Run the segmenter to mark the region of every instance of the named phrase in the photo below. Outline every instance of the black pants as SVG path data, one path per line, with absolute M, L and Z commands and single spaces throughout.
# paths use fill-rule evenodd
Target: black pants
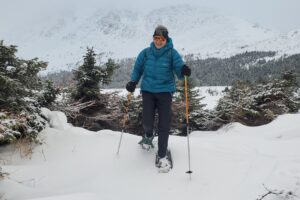
M 143 118 L 142 122 L 144 131 L 147 137 L 149 137 L 153 135 L 154 122 L 155 115 L 155 111 L 157 108 L 159 118 L 158 119 L 158 154 L 160 158 L 165 157 L 167 151 L 169 135 L 170 130 L 171 118 L 172 93 L 168 92 L 156 93 L 152 93 L 143 91 L 142 93 L 143 105 Z

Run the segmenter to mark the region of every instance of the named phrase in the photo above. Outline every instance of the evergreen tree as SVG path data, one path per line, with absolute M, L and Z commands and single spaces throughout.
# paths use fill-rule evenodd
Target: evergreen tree
M 84 61 L 83 65 L 78 68 L 79 69 L 74 71 L 74 80 L 77 81 L 76 87 L 76 91 L 73 94 L 73 98 L 76 100 L 86 101 L 93 100 L 98 100 L 100 97 L 100 88 L 99 84 L 103 78 L 105 72 L 99 67 L 101 66 L 96 66 L 96 62 L 95 58 L 96 54 L 92 48 L 87 48 L 87 52 L 85 56 L 84 57 Z
M 187 80 L 187 86 L 188 84 L 187 91 L 188 98 L 189 114 L 189 124 L 191 128 L 195 128 L 199 125 L 197 123 L 199 115 L 203 110 L 204 105 L 199 102 L 205 97 L 200 97 L 199 94 L 199 90 L 195 88 L 193 79 L 189 78 Z M 175 124 L 176 123 L 179 124 L 179 129 L 181 129 L 180 135 L 186 135 L 186 112 L 185 107 L 186 109 L 185 92 L 185 81 L 180 81 L 178 82 L 177 83 L 177 92 L 175 95 L 175 101 L 174 103 L 175 109 L 173 108 L 173 116 L 176 120 Z
M 281 79 L 274 79 L 274 81 L 261 84 L 254 85 L 247 82 L 236 82 L 223 98 L 221 98 L 216 109 L 218 116 L 226 123 L 233 122 L 240 122 L 247 125 L 260 125 L 265 124 L 273 120 L 277 116 L 284 113 L 291 113 L 298 112 L 300 105 L 300 101 L 295 95 L 299 87 L 297 82 L 296 75 L 290 71 L 282 73 Z
M 103 84 L 107 85 L 111 83 L 112 81 L 112 75 L 113 75 L 115 70 L 119 68 L 119 64 L 118 66 L 113 59 L 109 58 L 107 62 L 105 63 L 106 69 L 106 75 L 103 79 Z
M 37 135 L 45 126 L 46 121 L 42 117 L 39 103 L 37 102 L 38 94 L 42 88 L 42 82 L 38 76 L 38 72 L 47 66 L 47 62 L 39 61 L 37 58 L 29 60 L 20 59 L 16 57 L 17 47 L 12 45 L 6 47 L 1 40 L 0 45 L 0 110 L 2 114 L 0 122 L 0 144 L 14 141 L 19 138 L 23 138 L 31 140 L 35 140 Z
M 253 103 L 249 102 L 250 96 L 251 96 L 251 92 L 253 89 L 252 85 L 248 82 L 242 81 L 236 81 L 230 89 L 227 88 L 225 96 L 219 100 L 219 102 L 216 108 L 217 114 L 224 122 L 228 123 L 233 121 L 237 121 L 237 119 L 242 118 L 246 115 L 249 117 L 255 115 L 257 112 L 251 108 Z
M 47 63 L 42 61 L 38 61 L 37 58 L 29 60 L 18 59 L 15 55 L 17 51 L 16 46 L 5 46 L 2 41 L 0 44 L 0 109 L 3 108 L 16 111 L 21 110 L 26 106 L 25 97 L 31 97 L 35 98 L 35 94 L 36 90 L 42 89 L 42 82 L 38 76 L 38 72 L 43 69 L 47 68 Z
M 206 97 L 200 97 L 199 94 L 199 89 L 196 88 L 194 82 L 195 81 L 191 78 L 188 78 L 187 81 L 187 90 L 189 105 L 189 112 L 200 111 L 198 110 L 202 109 L 205 105 L 200 104 L 200 101 Z M 185 81 L 181 81 L 177 82 L 177 89 L 178 95 L 176 99 L 175 97 L 175 101 L 178 101 L 185 102 Z
M 16 46 L 5 46 L 3 45 L 3 41 L 1 41 L 0 46 L 0 109 L 10 108 L 13 109 L 17 109 L 20 104 L 21 104 L 21 98 L 25 96 L 25 87 L 18 80 L 13 78 L 14 76 L 14 72 L 16 71 L 16 67 L 15 67 L 18 63 L 15 53 L 17 52 Z
M 38 100 L 41 106 L 46 106 L 44 107 L 48 106 L 55 101 L 56 98 L 59 93 L 59 89 L 58 88 L 54 88 L 53 83 L 50 81 L 46 81 L 45 84 L 45 88 L 42 94 L 39 98 Z
M 282 88 L 281 89 L 286 97 L 285 104 L 289 110 L 287 111 L 290 112 L 297 112 L 300 107 L 300 99 L 296 97 L 296 94 L 299 89 L 299 83 L 297 78 L 297 74 L 299 77 L 299 73 L 297 73 L 293 70 L 289 70 L 282 73 L 280 78 L 279 81 L 275 81 L 274 83 L 274 87 Z
M 100 85 L 108 84 L 111 82 L 111 78 L 115 69 L 118 67 L 112 59 L 108 59 L 108 61 L 105 65 L 105 69 L 100 66 L 96 65 L 96 58 L 95 60 L 96 55 L 93 48 L 87 48 L 87 52 L 84 57 L 84 61 L 83 65 L 78 68 L 79 69 L 74 71 L 74 79 L 77 83 L 76 84 L 76 88 L 72 95 L 73 99 L 78 100 L 84 102 L 92 100 L 100 100 Z

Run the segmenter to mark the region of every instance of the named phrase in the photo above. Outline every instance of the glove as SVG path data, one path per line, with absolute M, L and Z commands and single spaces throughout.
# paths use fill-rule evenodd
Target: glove
M 126 90 L 129 92 L 133 93 L 135 90 L 137 83 L 138 82 L 133 81 L 129 81 L 126 85 Z
M 186 76 L 190 76 L 191 74 L 191 69 L 186 65 L 183 66 L 181 71 L 182 75 Z

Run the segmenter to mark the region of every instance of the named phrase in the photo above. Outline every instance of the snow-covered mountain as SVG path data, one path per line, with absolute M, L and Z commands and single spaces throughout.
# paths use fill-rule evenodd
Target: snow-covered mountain
M 110 57 L 116 58 L 133 57 L 137 55 L 140 50 L 149 45 L 152 39 L 154 27 L 160 24 L 166 25 L 169 29 L 170 35 L 174 40 L 174 44 L 181 54 L 193 53 L 198 55 L 203 58 L 208 57 L 225 57 L 246 51 L 257 50 L 265 51 L 270 50 L 278 51 L 280 55 L 287 54 L 300 53 L 300 30 L 293 31 L 285 35 L 280 34 L 260 26 L 232 16 L 224 16 L 213 10 L 206 8 L 196 7 L 189 5 L 176 5 L 153 10 L 146 13 L 133 10 L 109 10 L 105 8 L 96 8 L 83 10 L 68 10 L 52 16 L 41 16 L 29 25 L 17 26 L 12 26 L 0 30 L 0 39 L 4 39 L 5 43 L 14 44 L 19 46 L 19 56 L 26 58 L 38 57 L 41 59 L 49 62 L 49 70 L 67 69 L 67 65 L 73 65 L 78 61 L 82 60 L 82 57 L 85 53 L 87 46 L 93 46 L 97 53 L 103 52 Z

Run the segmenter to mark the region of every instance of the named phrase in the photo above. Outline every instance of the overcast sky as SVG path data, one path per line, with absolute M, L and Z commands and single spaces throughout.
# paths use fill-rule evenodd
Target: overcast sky
M 228 14 L 242 18 L 254 23 L 257 23 L 264 27 L 269 28 L 275 31 L 279 31 L 285 33 L 291 30 L 300 29 L 300 0 L 183 0 L 107 0 L 0 0 L 0 5 L 1 9 L 0 16 L 0 22 L 2 25 L 6 25 L 12 21 L 26 18 L 35 13 L 36 18 L 38 13 L 42 14 L 48 11 L 55 11 L 67 9 L 80 9 L 85 7 L 89 10 L 89 7 L 83 5 L 87 4 L 100 6 L 99 5 L 122 8 L 132 8 L 146 11 L 153 8 L 185 3 L 186 4 L 198 5 L 214 9 L 223 14 Z M 15 15 L 15 13 L 20 13 L 19 15 Z M 91 8 L 96 6 L 91 6 Z

